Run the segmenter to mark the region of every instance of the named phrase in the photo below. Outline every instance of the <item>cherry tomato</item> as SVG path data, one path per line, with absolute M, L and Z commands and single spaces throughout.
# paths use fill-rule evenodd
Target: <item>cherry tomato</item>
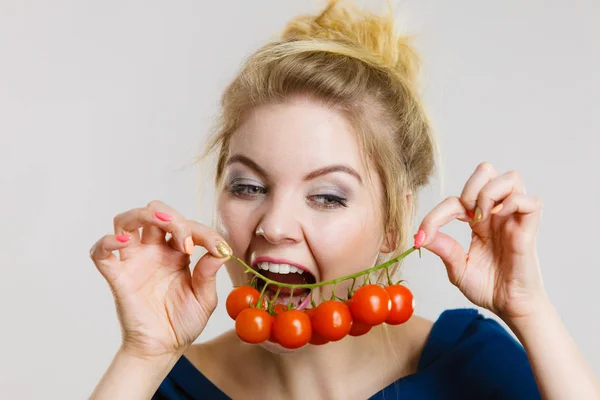
M 277 315 L 278 315 L 286 311 L 287 311 L 287 306 L 283 304 L 276 304 L 273 308 L 274 313 Z
M 272 316 L 265 310 L 254 308 L 247 308 L 240 312 L 236 319 L 235 326 L 238 337 L 244 341 L 253 344 L 261 343 L 270 338 L 273 323 Z
M 312 335 L 312 328 L 310 319 L 304 312 L 297 310 L 288 310 L 275 317 L 275 321 L 273 325 L 273 335 L 276 341 L 282 346 L 289 349 L 295 349 L 306 345 L 309 341 Z
M 351 336 L 359 336 L 363 335 L 367 333 L 371 330 L 372 326 L 370 325 L 365 324 L 355 320 L 352 324 L 349 334 Z
M 402 285 L 392 285 L 385 288 L 391 300 L 391 310 L 385 322 L 391 325 L 397 325 L 406 322 L 412 315 L 414 311 L 414 298 L 412 292 L 406 287 Z
M 309 342 L 310 344 L 315 345 L 323 345 L 329 342 L 330 341 L 326 339 L 317 333 L 315 332 L 314 325 L 312 322 L 312 318 L 314 315 L 316 308 L 309 308 L 304 310 L 305 314 L 311 319 L 311 323 L 313 326 L 313 330 L 311 338 Z
M 352 317 L 347 305 L 342 302 L 333 300 L 322 302 L 315 310 L 312 318 L 313 330 L 318 334 L 324 338 L 331 341 L 338 341 L 347 335 L 351 329 Z
M 226 308 L 227 312 L 231 318 L 235 320 L 242 310 L 250 308 L 250 304 L 256 304 L 260 295 L 260 293 L 255 289 L 249 286 L 241 286 L 234 289 L 228 296 L 226 300 Z
M 386 290 L 381 286 L 374 284 L 370 284 L 360 287 L 349 300 L 349 307 L 353 320 L 369 325 L 374 326 L 385 322 L 390 312 L 391 302 L 390 298 Z

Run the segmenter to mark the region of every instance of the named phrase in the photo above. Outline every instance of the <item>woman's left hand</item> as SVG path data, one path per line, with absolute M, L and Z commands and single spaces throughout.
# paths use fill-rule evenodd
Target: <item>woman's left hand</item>
M 528 316 L 547 300 L 541 277 L 536 249 L 536 236 L 542 209 L 542 202 L 538 197 L 526 194 L 521 177 L 514 171 L 499 175 L 490 163 L 481 163 L 466 183 L 460 197 L 449 197 L 438 205 L 425 217 L 415 238 L 415 247 L 423 247 L 438 255 L 445 264 L 450 280 L 473 304 L 486 308 L 505 320 Z M 468 253 L 451 237 L 439 231 L 440 227 L 455 219 L 470 223 L 472 231 L 472 238 Z

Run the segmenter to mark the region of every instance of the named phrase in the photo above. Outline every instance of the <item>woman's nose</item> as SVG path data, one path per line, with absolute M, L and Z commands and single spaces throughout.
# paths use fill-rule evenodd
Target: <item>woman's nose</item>
M 272 199 L 265 204 L 264 213 L 259 221 L 256 230 L 256 234 L 263 237 L 269 242 L 274 245 L 298 242 L 302 240 L 303 235 L 299 218 L 301 211 L 292 201 Z

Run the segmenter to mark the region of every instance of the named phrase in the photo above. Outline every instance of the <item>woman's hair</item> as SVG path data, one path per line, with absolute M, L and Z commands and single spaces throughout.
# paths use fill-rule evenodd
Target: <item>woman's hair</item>
M 250 56 L 222 96 L 221 113 L 215 136 L 211 140 L 203 156 L 217 149 L 216 184 L 220 185 L 231 138 L 251 109 L 267 103 L 284 102 L 295 96 L 308 97 L 345 115 L 356 132 L 366 165 L 373 165 L 380 177 L 383 187 L 383 214 L 386 233 L 391 236 L 396 250 L 384 258 L 389 259 L 404 251 L 409 244 L 415 207 L 409 209 L 405 194 L 411 192 L 415 199 L 417 190 L 428 183 L 434 168 L 436 143 L 416 86 L 420 60 L 406 37 L 396 34 L 391 9 L 389 16 L 380 16 L 360 10 L 344 1 L 332 0 L 319 15 L 304 15 L 291 20 L 284 29 L 279 40 L 266 44 Z

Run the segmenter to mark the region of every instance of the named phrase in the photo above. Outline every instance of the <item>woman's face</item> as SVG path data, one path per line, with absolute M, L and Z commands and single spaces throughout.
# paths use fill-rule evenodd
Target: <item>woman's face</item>
M 384 244 L 382 208 L 382 191 L 379 176 L 374 173 L 369 177 L 361 159 L 361 149 L 349 123 L 342 115 L 309 99 L 296 98 L 285 103 L 264 105 L 253 110 L 232 138 L 217 205 L 217 228 L 231 246 L 234 254 L 269 278 L 279 282 L 298 283 L 329 280 L 363 270 L 373 265 L 380 251 L 390 251 Z M 232 259 L 227 265 L 229 274 L 235 286 L 249 283 L 253 275 L 244 273 L 243 267 Z M 310 304 L 307 292 L 297 293 L 292 302 L 302 308 Z M 350 282 L 337 285 L 337 296 L 346 296 Z M 277 302 L 287 303 L 289 297 L 283 289 Z M 321 292 L 330 297 L 332 287 L 325 287 Z M 318 303 L 320 291 L 314 291 L 313 296 Z M 270 298 L 275 294 L 268 287 L 266 294 Z

